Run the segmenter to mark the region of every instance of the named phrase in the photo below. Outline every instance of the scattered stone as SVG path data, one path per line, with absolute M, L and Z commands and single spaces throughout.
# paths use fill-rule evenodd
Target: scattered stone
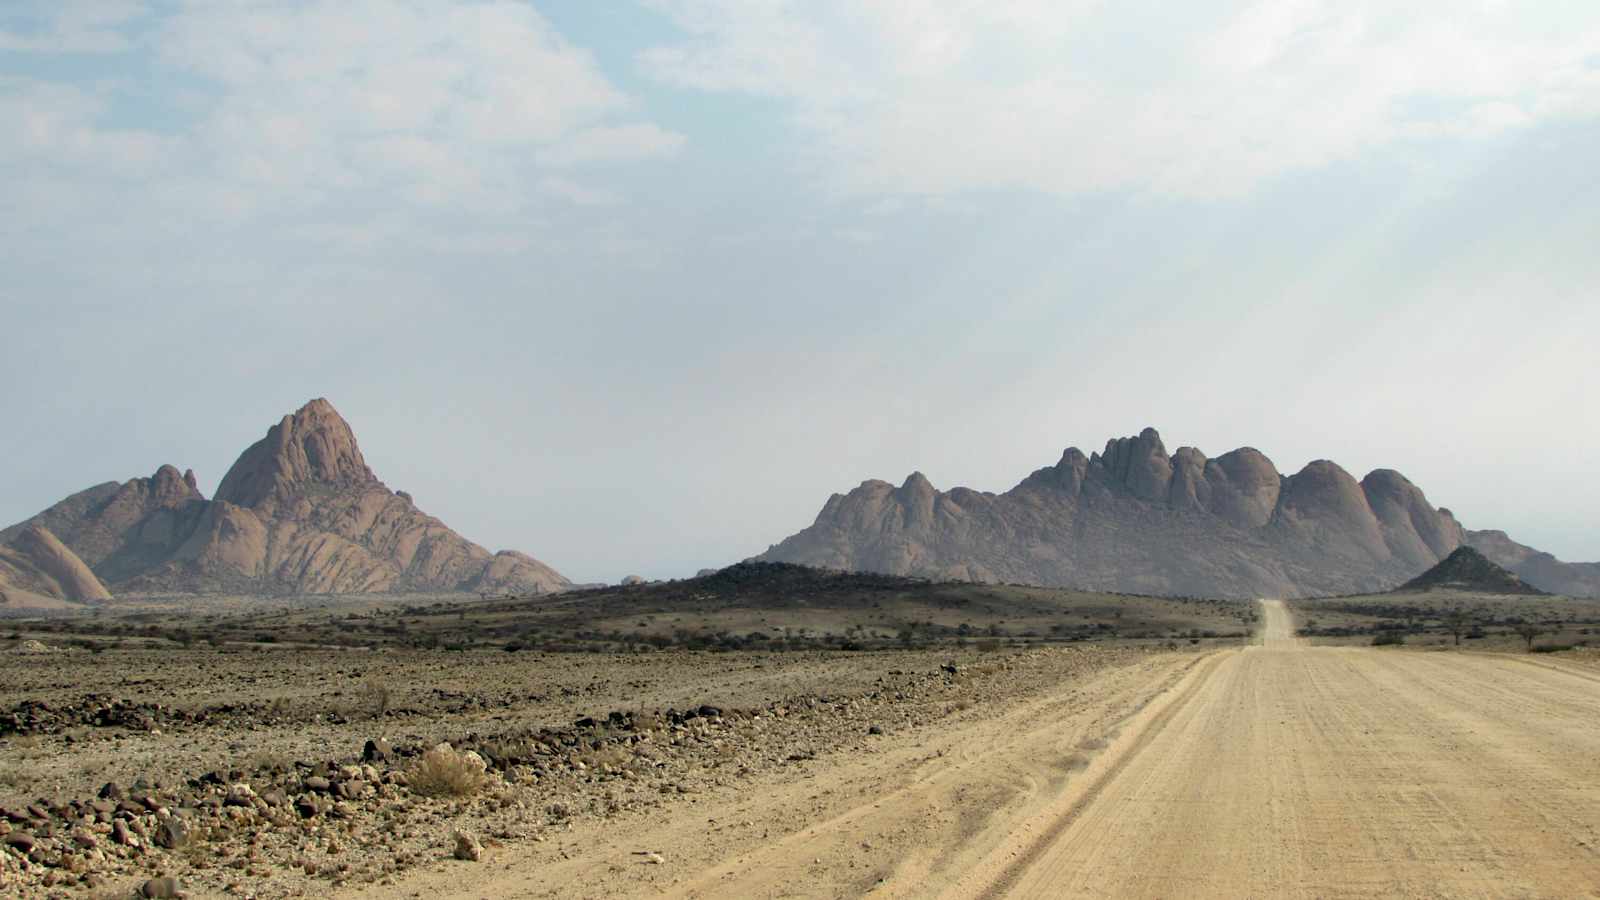
M 169 850 L 178 850 L 188 845 L 190 838 L 189 832 L 184 822 L 180 818 L 167 818 L 157 826 L 153 838 L 156 845 Z
M 6 835 L 3 839 L 4 844 L 14 848 L 25 855 L 31 852 L 36 844 L 36 840 L 32 834 L 24 831 L 19 831 Z
M 139 894 L 148 900 L 175 900 L 184 896 L 177 879 L 169 876 L 148 879 L 140 888 Z
M 882 726 L 877 724 L 871 724 L 866 732 L 870 735 L 883 735 L 885 732 Z
M 386 762 L 391 759 L 393 752 L 392 748 L 387 741 L 380 739 L 369 739 L 363 749 L 362 760 L 369 763 L 376 762 Z
M 318 793 L 328 793 L 332 790 L 332 785 L 328 778 L 317 776 L 309 776 L 303 780 L 303 784 L 306 790 Z
M 456 831 L 455 836 L 454 858 L 458 860 L 476 862 L 481 861 L 484 852 L 481 843 L 469 833 L 464 831 Z

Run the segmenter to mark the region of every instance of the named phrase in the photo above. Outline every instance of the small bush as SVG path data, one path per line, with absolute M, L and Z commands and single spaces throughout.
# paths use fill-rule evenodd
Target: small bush
M 483 768 L 463 754 L 443 748 L 435 748 L 428 751 L 407 770 L 407 782 L 412 791 L 422 796 L 435 797 L 467 797 L 475 794 L 485 786 L 486 778 Z
M 375 679 L 366 681 L 362 688 L 362 696 L 363 704 L 374 718 L 382 718 L 391 707 L 393 696 L 392 688 L 386 683 Z
M 1569 651 L 1575 648 L 1573 644 L 1542 644 L 1531 647 L 1530 652 L 1535 653 L 1551 653 Z
M 1372 646 L 1380 646 L 1401 645 L 1405 644 L 1405 634 L 1395 631 L 1386 631 L 1375 635 L 1372 641 Z

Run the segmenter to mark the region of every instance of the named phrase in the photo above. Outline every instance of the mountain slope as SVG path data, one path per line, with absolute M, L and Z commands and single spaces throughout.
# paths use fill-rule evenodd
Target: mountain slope
M 1600 597 L 1600 563 L 1570 563 L 1561 561 L 1552 555 L 1515 542 L 1504 531 L 1484 530 L 1467 532 L 1467 543 L 1479 550 L 1492 561 L 1516 574 L 1522 580 L 1547 592 L 1572 597 Z
M 0 532 L 0 543 L 9 543 L 28 525 L 49 527 L 101 577 L 121 591 L 353 593 L 396 590 L 545 592 L 569 586 L 566 578 L 532 557 L 509 551 L 494 554 L 452 532 L 444 523 L 418 510 L 407 494 L 390 491 L 368 468 L 349 425 L 326 400 L 317 399 L 284 418 L 244 452 L 222 480 L 215 498 L 207 500 L 196 490 L 194 477 L 165 465 L 150 478 L 97 486 L 72 496 L 19 525 Z
M 1395 592 L 1420 592 L 1437 588 L 1499 594 L 1522 594 L 1541 595 L 1545 593 L 1526 584 L 1513 573 L 1491 561 L 1475 548 L 1463 545 L 1427 571 L 1398 588 Z
M 1376 470 L 1359 482 L 1333 462 L 1318 461 L 1285 478 L 1261 452 L 1245 447 L 1212 459 L 1190 446 L 1169 455 L 1156 430 L 1147 429 L 1138 436 L 1109 440 L 1103 453 L 1088 456 L 1070 447 L 1056 465 L 1036 471 L 1001 495 L 960 488 L 939 492 L 918 472 L 899 486 L 868 480 L 848 494 L 831 496 L 812 525 L 771 548 L 757 559 L 851 570 L 1145 593 L 1236 597 L 1325 595 L 1384 590 L 1429 567 L 1471 538 L 1447 509 L 1434 509 L 1419 488 L 1393 470 Z
M 27 601 L 15 605 L 31 606 L 55 605 L 51 603 L 40 604 L 36 597 L 80 603 L 110 601 L 111 594 L 83 561 L 62 543 L 46 528 L 34 525 L 22 529 L 15 534 L 11 542 L 0 546 L 0 592 L 16 594 Z

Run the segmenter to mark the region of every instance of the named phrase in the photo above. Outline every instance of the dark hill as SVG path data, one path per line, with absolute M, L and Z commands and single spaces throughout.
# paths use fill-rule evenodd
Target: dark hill
M 1513 573 L 1491 561 L 1471 546 L 1461 546 L 1432 568 L 1398 588 L 1395 592 L 1419 592 L 1439 588 L 1499 594 L 1544 595 L 1544 592 L 1525 583 Z

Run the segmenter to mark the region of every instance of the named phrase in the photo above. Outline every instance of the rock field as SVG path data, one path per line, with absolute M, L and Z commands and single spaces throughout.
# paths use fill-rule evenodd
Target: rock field
M 785 769 L 886 741 L 916 741 L 951 716 L 972 715 L 1103 668 L 1132 664 L 1156 651 L 1102 644 L 1017 651 L 954 649 L 871 652 L 583 654 L 293 651 L 139 650 L 0 654 L 0 887 L 28 896 L 319 896 L 333 886 L 387 883 L 420 866 L 471 864 L 493 847 L 551 840 L 580 821 L 639 814 L 732 785 L 757 785 Z

